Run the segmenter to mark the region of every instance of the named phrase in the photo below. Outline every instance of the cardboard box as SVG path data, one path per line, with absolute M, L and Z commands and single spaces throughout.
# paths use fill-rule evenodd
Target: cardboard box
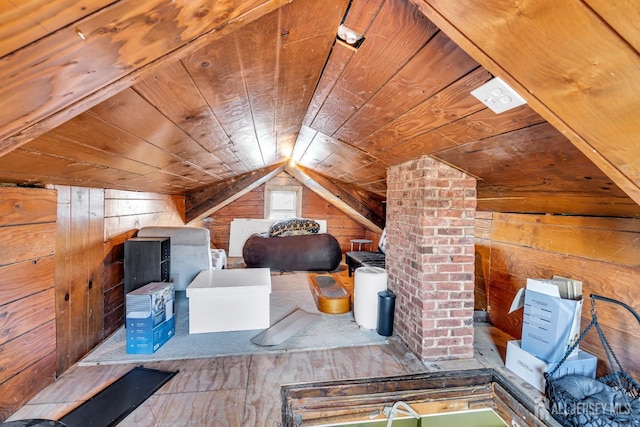
M 540 391 L 544 392 L 545 383 L 544 372 L 551 372 L 559 363 L 548 363 L 538 358 L 522 349 L 520 341 L 509 341 L 507 346 L 506 367 L 513 372 Z M 597 365 L 597 357 L 590 354 L 584 351 L 579 350 L 576 355 L 572 356 L 565 361 L 558 371 L 554 374 L 554 378 L 558 378 L 568 375 L 577 374 L 595 378 Z
M 126 335 L 127 341 L 126 352 L 133 354 L 150 354 L 155 352 L 175 334 L 175 321 L 174 312 L 175 288 L 172 283 L 162 282 L 153 282 L 126 294 Z
M 566 295 L 566 290 L 563 290 L 561 285 L 565 281 L 558 279 L 527 279 L 526 288 L 519 291 L 511 307 L 510 313 L 519 308 L 524 307 L 522 338 L 522 349 L 547 362 L 559 362 L 566 352 L 577 340 L 581 332 L 581 317 L 583 302 L 581 295 L 574 295 L 574 299 L 563 298 L 561 294 Z M 577 354 L 577 347 L 572 355 Z

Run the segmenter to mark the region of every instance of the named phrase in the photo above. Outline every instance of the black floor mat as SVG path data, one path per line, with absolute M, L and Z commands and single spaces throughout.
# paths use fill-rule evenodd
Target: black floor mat
M 177 373 L 140 367 L 136 367 L 85 402 L 58 420 L 69 427 L 101 427 L 114 426 L 121 421 Z

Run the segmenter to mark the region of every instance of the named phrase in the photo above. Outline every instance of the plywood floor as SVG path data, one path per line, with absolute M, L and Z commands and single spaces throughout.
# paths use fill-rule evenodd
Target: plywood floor
M 281 405 L 280 388 L 282 384 L 409 374 L 413 373 L 494 367 L 499 370 L 536 403 L 542 395 L 503 366 L 506 341 L 511 338 L 487 324 L 476 324 L 475 358 L 471 360 L 446 361 L 424 364 L 415 357 L 399 339 L 391 337 L 390 344 L 376 346 L 354 347 L 308 352 L 288 352 L 276 354 L 250 355 L 148 363 L 147 367 L 168 370 L 179 370 L 178 374 L 123 421 L 118 426 L 164 426 L 169 427 L 192 426 L 266 427 L 281 426 Z M 67 371 L 53 384 L 44 390 L 12 416 L 10 420 L 34 418 L 57 419 L 133 368 L 133 364 L 122 365 L 74 366 Z
M 425 368 L 401 343 L 396 343 L 379 346 L 355 347 L 322 351 L 227 357 L 150 363 L 143 366 L 166 370 L 179 370 L 178 374 L 118 426 L 279 426 L 281 422 L 280 385 L 290 383 L 423 372 Z M 74 366 L 64 373 L 57 382 L 47 388 L 12 416 L 11 420 L 30 418 L 57 419 L 135 366 L 136 365 Z
M 178 374 L 124 420 L 118 426 L 135 426 L 209 426 L 252 427 L 281 425 L 281 406 L 280 387 L 284 384 L 330 380 L 400 375 L 440 370 L 465 369 L 490 366 L 505 370 L 503 363 L 507 336 L 486 323 L 476 327 L 476 357 L 472 360 L 423 364 L 396 336 L 390 337 L 389 344 L 315 351 L 304 351 L 173 361 L 163 361 L 143 364 L 147 367 L 166 370 L 179 370 Z M 11 416 L 9 420 L 35 418 L 58 419 L 75 407 L 133 368 L 134 364 L 73 366 L 56 381 Z M 345 283 L 350 281 L 345 271 Z M 515 375 L 506 371 L 517 382 Z

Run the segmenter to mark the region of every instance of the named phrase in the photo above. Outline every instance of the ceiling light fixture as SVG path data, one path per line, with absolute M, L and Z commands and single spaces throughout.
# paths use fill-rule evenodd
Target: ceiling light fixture
M 497 114 L 504 112 L 519 106 L 525 104 L 526 100 L 505 83 L 501 78 L 495 76 L 495 78 L 476 89 L 470 92 L 471 94 L 483 103 L 488 106 L 491 110 Z
M 338 39 L 355 48 L 357 48 L 361 45 L 364 40 L 364 36 L 351 29 L 344 25 L 340 25 L 338 29 L 338 34 L 337 32 Z

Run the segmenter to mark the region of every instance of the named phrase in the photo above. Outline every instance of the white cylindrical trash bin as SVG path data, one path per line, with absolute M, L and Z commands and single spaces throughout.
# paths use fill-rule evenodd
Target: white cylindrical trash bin
M 385 269 L 377 267 L 360 267 L 355 270 L 354 277 L 354 304 L 353 309 L 355 322 L 359 325 L 361 329 L 376 329 L 377 325 L 378 309 L 378 292 L 387 290 L 387 273 Z

